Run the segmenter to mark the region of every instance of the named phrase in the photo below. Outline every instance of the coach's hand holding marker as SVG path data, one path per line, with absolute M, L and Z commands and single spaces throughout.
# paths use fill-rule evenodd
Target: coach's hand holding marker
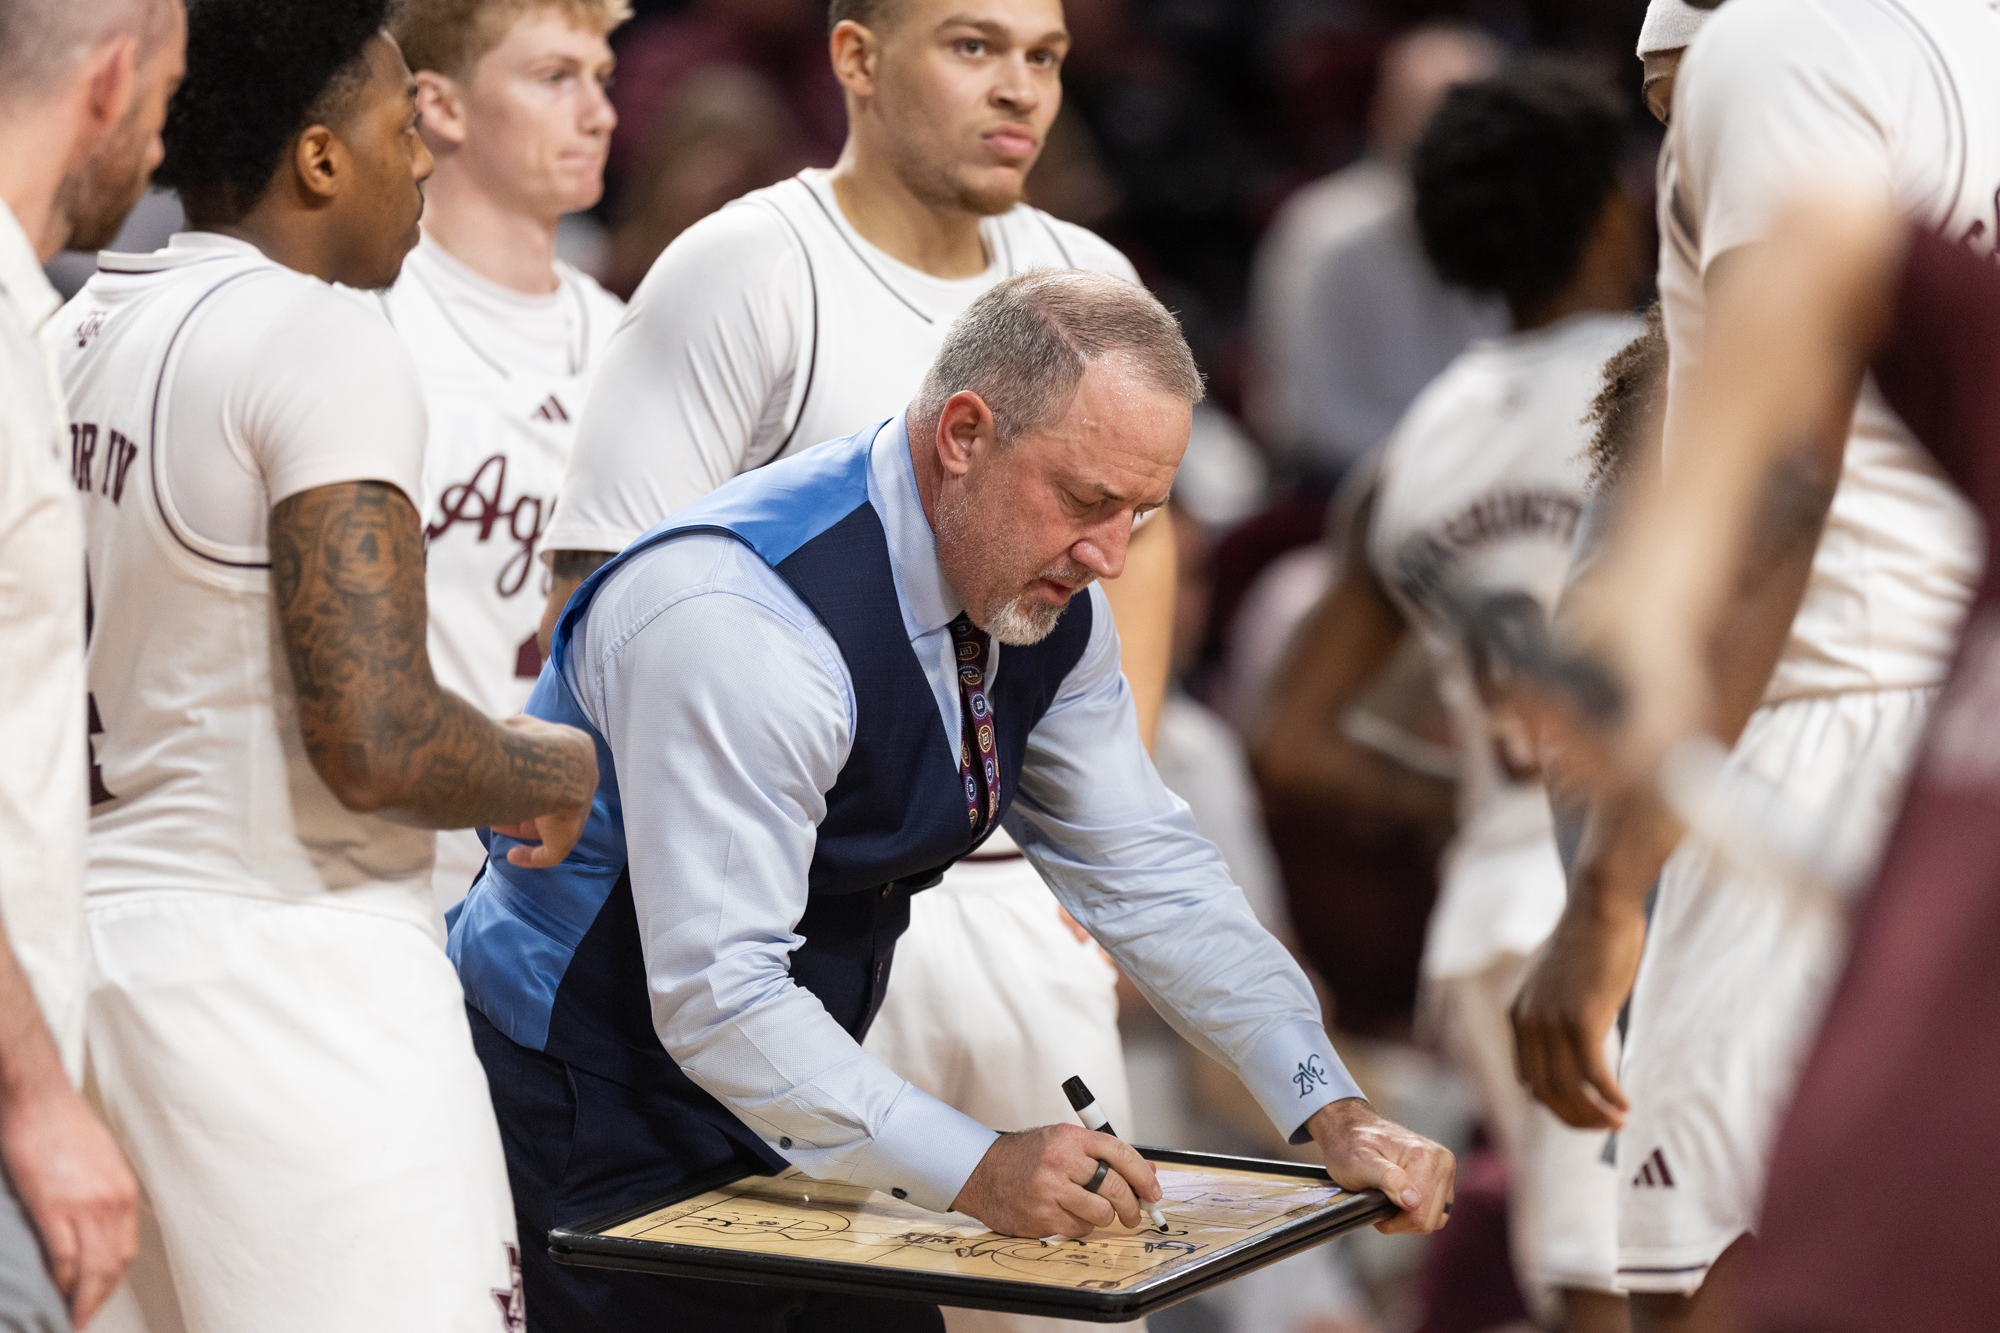
M 1085 1127 L 1108 1136 L 1117 1137 L 1114 1129 L 1079 1076 L 1073 1076 L 1063 1083 L 1063 1090 L 1072 1107 Z M 1162 1211 L 1157 1202 L 1144 1202 L 1143 1207 L 1155 1227 L 1165 1230 L 1166 1222 Z M 1097 1186 L 1093 1184 L 1086 1187 L 1094 1191 Z M 1098 1174 L 1100 1181 L 1103 1173 L 1101 1169 Z
M 1097 1228 L 1118 1225 L 1136 1228 L 1144 1225 L 1143 1202 L 1161 1197 L 1156 1173 L 1152 1165 L 1123 1141 L 1070 1124 L 1053 1124 L 998 1136 L 953 1200 L 951 1210 L 971 1216 L 1002 1235 L 1040 1238 L 1047 1242 L 1088 1237 Z

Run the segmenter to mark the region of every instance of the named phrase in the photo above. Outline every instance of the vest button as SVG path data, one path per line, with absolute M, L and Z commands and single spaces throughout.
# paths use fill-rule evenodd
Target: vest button
M 903 1188 L 897 1187 L 891 1190 L 892 1196 L 900 1200 L 907 1198 L 907 1193 Z
M 779 1141 L 779 1145 L 781 1149 L 790 1149 L 793 1145 L 793 1141 L 788 1137 L 782 1137 Z
M 889 897 L 892 890 L 892 886 L 884 886 L 880 891 L 882 897 L 885 899 Z

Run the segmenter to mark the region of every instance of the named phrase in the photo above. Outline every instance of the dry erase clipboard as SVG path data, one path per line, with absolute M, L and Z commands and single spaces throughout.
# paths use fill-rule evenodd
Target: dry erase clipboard
M 1133 1320 L 1398 1211 L 1379 1191 L 1343 1192 L 1316 1166 L 1140 1147 L 1161 1173 L 1169 1229 L 1101 1230 L 1086 1240 L 1044 1246 L 1037 1240 L 999 1236 L 967 1218 L 937 1214 L 858 1186 L 816 1181 L 797 1173 L 708 1180 L 667 1198 L 555 1229 L 548 1236 L 552 1256 L 561 1263 L 701 1279 L 746 1282 L 1098 1322 Z

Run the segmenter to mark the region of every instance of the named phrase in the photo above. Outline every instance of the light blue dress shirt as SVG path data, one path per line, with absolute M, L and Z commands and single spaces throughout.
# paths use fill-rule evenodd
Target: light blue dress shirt
M 564 663 L 572 693 L 611 749 L 618 771 L 632 888 L 657 1036 L 688 1076 L 739 1115 L 774 1151 L 815 1177 L 904 1190 L 913 1202 L 945 1212 L 997 1135 L 913 1087 L 867 1053 L 788 972 L 825 799 L 847 759 L 855 722 L 854 691 L 834 639 L 777 573 L 744 544 L 721 533 L 682 536 L 614 573 L 598 594 Z M 1333 1100 L 1361 1095 L 1328 1041 L 1310 983 L 1282 946 L 1257 923 L 1214 846 L 1198 835 L 1186 805 L 1164 787 L 1142 745 L 1111 614 L 1095 586 L 1093 633 L 1084 654 L 1032 734 L 1007 828 L 1063 904 L 1180 1032 L 1242 1078 L 1282 1132 L 1297 1137 L 1310 1114 Z M 945 579 L 918 495 L 903 420 L 882 425 L 871 445 L 869 495 L 882 520 L 906 633 L 930 684 L 948 737 L 961 735 L 956 664 L 947 627 L 963 607 Z M 996 643 L 989 671 L 1004 672 L 1007 652 Z

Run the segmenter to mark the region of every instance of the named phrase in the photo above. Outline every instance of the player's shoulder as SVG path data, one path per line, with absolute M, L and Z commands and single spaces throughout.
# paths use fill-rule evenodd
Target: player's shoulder
M 797 230 L 769 200 L 770 193 L 789 183 L 783 183 L 745 195 L 694 223 L 678 235 L 657 258 L 631 299 L 632 308 L 643 313 L 656 307 L 666 318 L 677 318 L 691 307 L 724 302 L 741 309 L 741 295 L 761 293 L 781 300 L 798 288 L 804 246 Z
M 1018 268 L 1041 267 L 1065 267 L 1108 273 L 1138 283 L 1139 276 L 1128 258 L 1117 248 L 1089 229 L 1060 219 L 1029 204 L 1023 202 L 996 219 L 1013 250 Z
M 1903 5 L 1893 12 L 1879 0 L 1759 0 L 1722 6 L 1706 21 L 1685 54 L 1683 74 L 1676 87 L 1676 120 L 1682 111 L 1682 87 L 1691 88 L 1697 101 L 1710 86 L 1718 97 L 1741 96 L 1738 85 L 1747 82 L 1750 89 L 1767 88 L 1773 70 L 1868 73 L 1887 51 L 1876 44 L 1906 45 L 1911 35 Z
M 206 336 L 191 339 L 181 374 L 231 379 L 261 400 L 271 396 L 301 395 L 325 406 L 366 404 L 376 408 L 422 400 L 417 369 L 411 353 L 384 307 L 385 294 L 330 284 L 308 275 L 282 268 L 254 283 L 243 283 L 217 294 L 216 308 L 202 321 Z
M 688 227 L 668 247 L 710 255 L 726 253 L 732 256 L 773 256 L 773 246 L 795 252 L 802 244 L 795 216 L 802 213 L 801 203 L 813 208 L 809 189 L 799 177 L 793 177 L 742 195 Z
M 1461 351 L 1416 395 L 1391 437 L 1393 441 L 1467 420 L 1467 413 L 1479 413 L 1503 396 L 1517 352 L 1511 338 L 1482 338 Z
M 329 353 L 379 343 L 394 344 L 395 334 L 383 311 L 383 293 L 333 285 L 313 276 L 274 263 L 252 275 L 255 280 L 227 285 L 216 292 L 210 323 L 224 322 L 242 332 L 311 327 L 320 330 Z
M 1521 343 L 1513 357 L 1530 365 L 1542 362 L 1552 363 L 1570 374 L 1580 373 L 1596 378 L 1608 358 L 1645 332 L 1642 317 L 1626 312 L 1593 311 L 1572 316 L 1547 330 L 1544 337 L 1531 343 L 1520 340 L 1501 340 L 1494 345 L 1506 352 L 1512 343 Z

